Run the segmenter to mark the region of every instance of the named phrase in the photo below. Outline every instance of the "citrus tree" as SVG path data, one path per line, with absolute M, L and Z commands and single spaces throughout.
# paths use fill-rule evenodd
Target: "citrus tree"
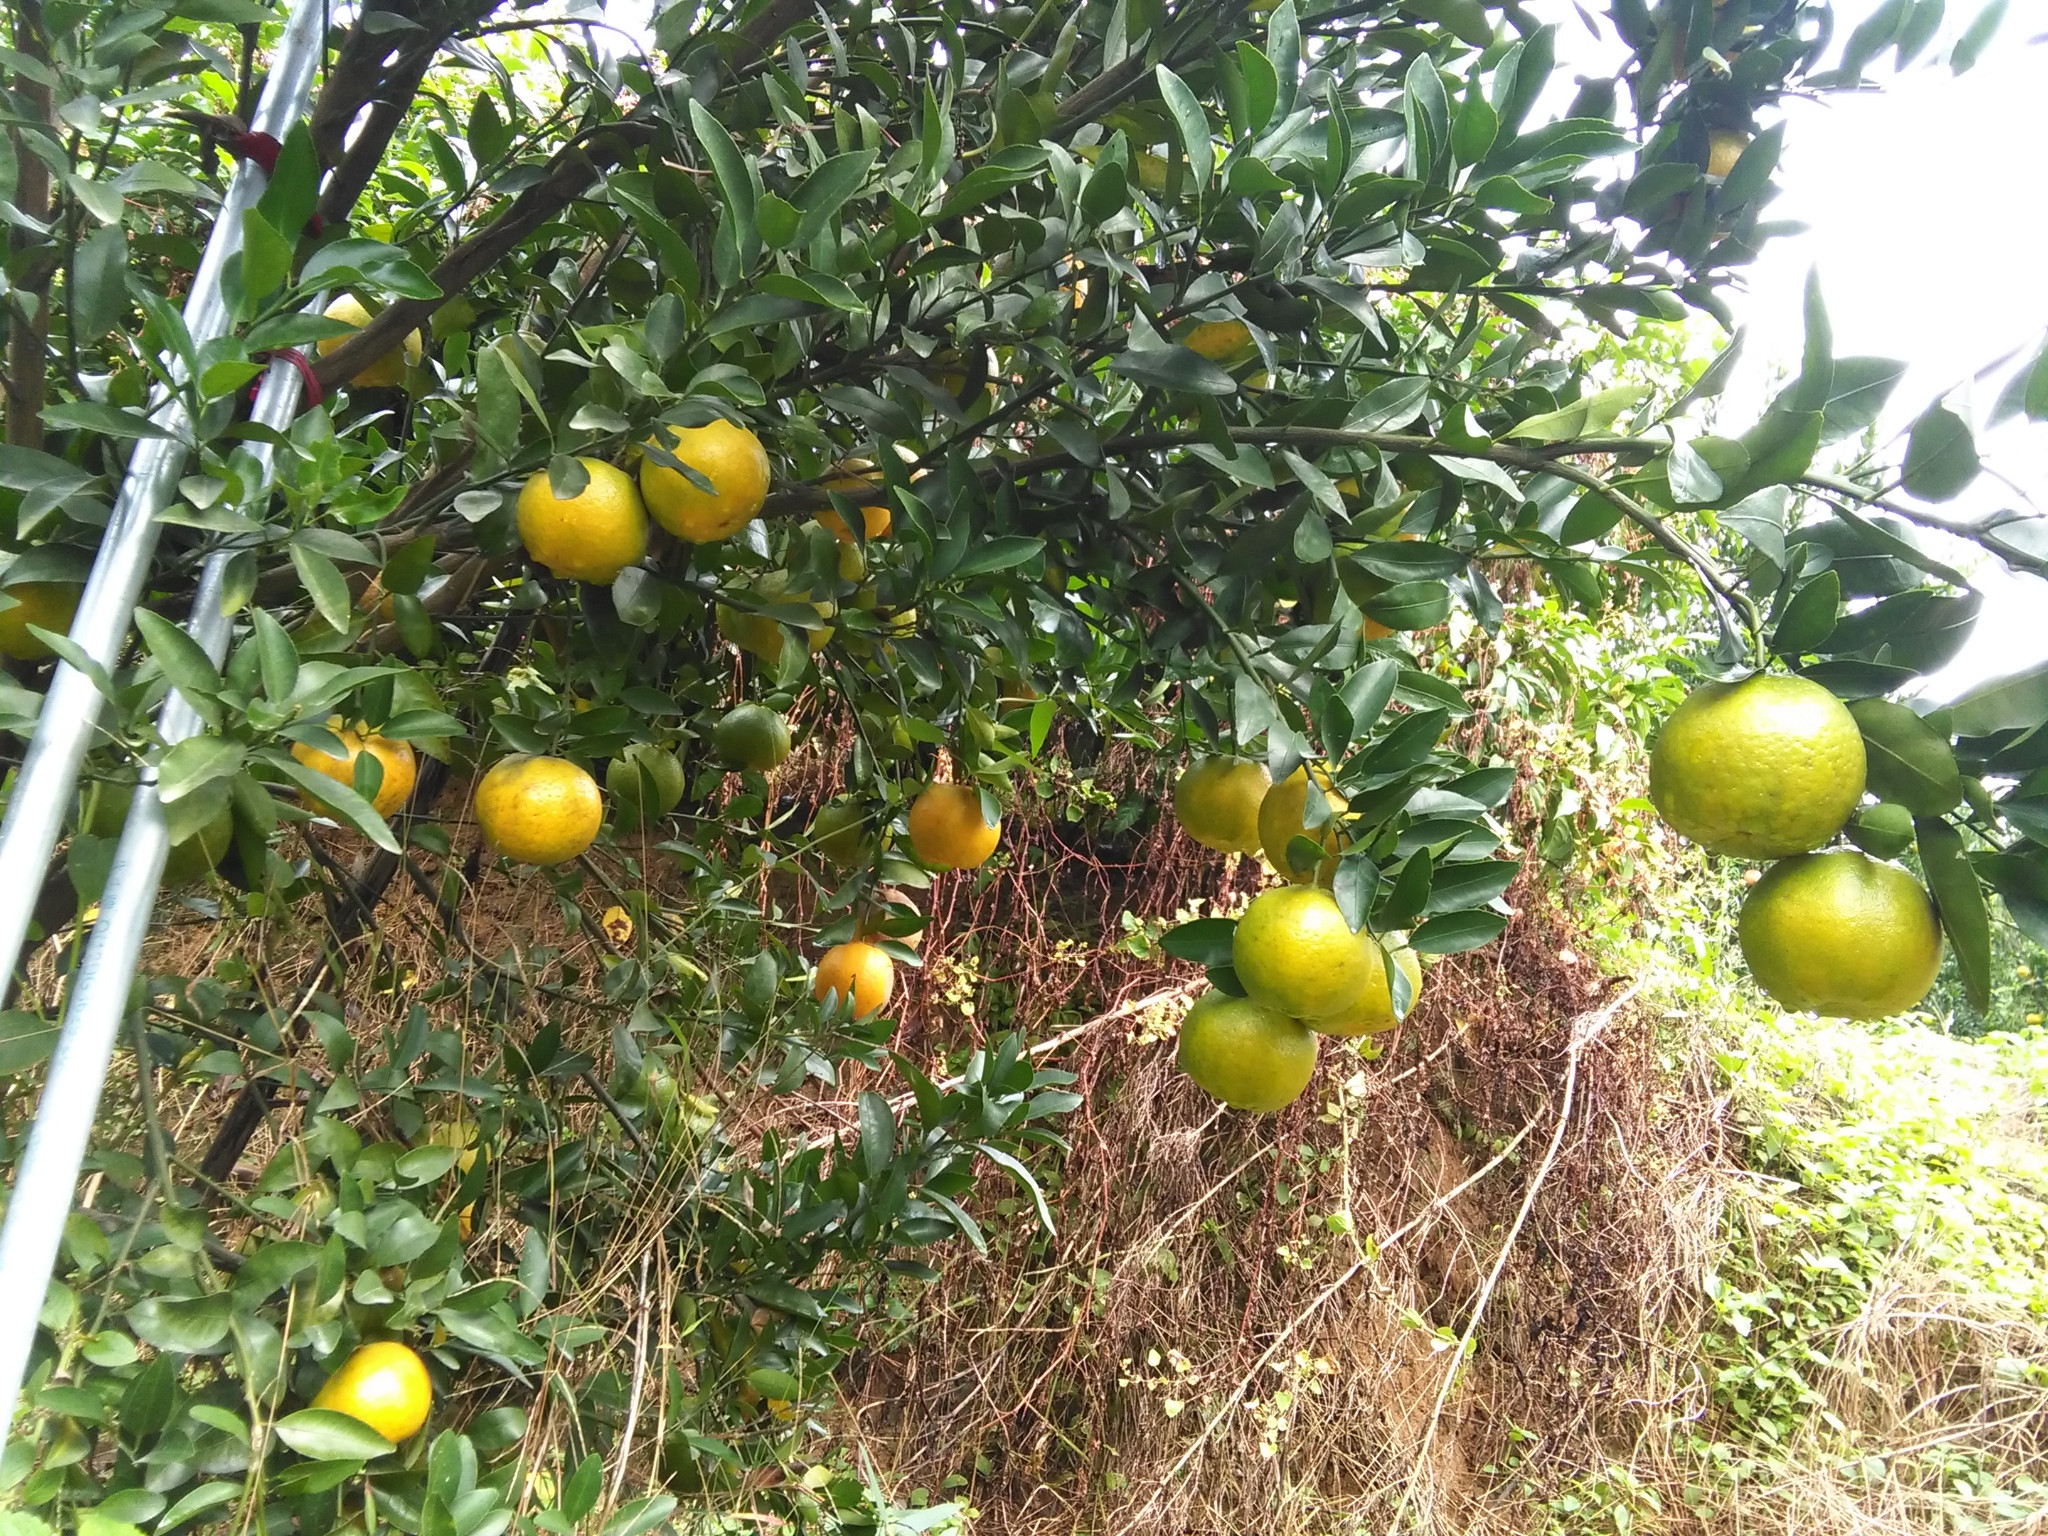
M 636 35 L 579 12 L 469 0 L 339 10 L 312 116 L 277 144 L 244 131 L 280 17 L 253 0 L 41 2 L 12 11 L 5 495 L 4 723 L 26 739 L 68 618 L 126 460 L 168 391 L 194 425 L 129 652 L 99 675 L 103 733 L 38 912 L 50 945 L 0 1038 L 10 1137 L 22 1130 L 66 967 L 100 894 L 139 764 L 159 773 L 178 889 L 54 1287 L 0 1488 L 48 1525 L 287 1522 L 459 1532 L 649 1528 L 701 1490 L 750 1486 L 870 1319 L 978 1228 L 972 1194 L 992 1170 L 1056 1222 L 1034 1171 L 1078 1096 L 1014 1030 L 905 1050 L 889 1019 L 936 889 L 1004 859 L 1007 802 L 1056 756 L 1127 740 L 1168 765 L 1203 757 L 1180 814 L 1208 847 L 1264 855 L 1296 883 L 1261 913 L 1313 912 L 1322 948 L 1259 943 L 1212 918 L 1168 936 L 1217 989 L 1182 1057 L 1224 1099 L 1266 1110 L 1302 1091 L 1318 1049 L 1296 1015 L 1378 1030 L 1413 1004 L 1423 956 L 1488 944 L 1520 862 L 1496 813 L 1516 786 L 1444 627 L 1493 636 L 1510 606 L 1557 597 L 1593 615 L 1678 586 L 1706 594 L 1703 673 L 1795 672 L 1848 699 L 1893 697 L 1955 653 L 1978 604 L 1932 527 L 2033 571 L 2048 565 L 2040 523 L 1944 517 L 1979 465 L 1964 417 L 1934 403 L 1898 449 L 1866 441 L 1900 366 L 1834 354 L 1816 293 L 1799 376 L 1743 431 L 1700 429 L 1731 353 L 1676 399 L 1589 385 L 1573 329 L 1728 315 L 1726 288 L 1767 238 L 1783 94 L 1855 85 L 1887 49 L 1903 64 L 1937 42 L 1941 5 L 1893 0 L 1840 43 L 1819 0 L 1616 0 L 1596 25 L 1620 66 L 1570 82 L 1571 37 L 1510 2 L 995 5 L 670 5 Z M 2017 922 L 2048 936 L 2048 681 L 2036 676 L 1864 726 L 1967 978 L 1988 967 L 1987 881 Z M 274 167 L 226 273 L 232 332 L 195 344 L 178 313 L 234 156 Z M 780 1487 L 792 1518 L 872 1523 L 883 1500 L 869 1478 Z M 584 1363 L 658 1304 L 678 1321 L 690 1358 L 622 1365 Z M 402 966 L 377 926 L 394 883 L 434 914 L 436 969 Z M 311 387 L 286 431 L 247 419 L 249 385 L 288 352 Z M 1355 1016 L 1323 994 L 1266 1006 L 1309 954 L 1383 993 Z M 211 558 L 235 632 L 219 666 L 180 630 Z M 1287 1085 L 1225 1083 L 1243 1031 L 1281 1043 Z M 175 687 L 207 728 L 166 750 L 154 710 Z M 2048 362 L 2023 371 L 2000 409 L 2048 417 Z M 1939 43 L 1959 69 L 1997 32 L 1997 4 Z M 664 1492 L 620 1503 L 635 1438 Z M 614 1273 L 619 1232 L 647 1259 Z

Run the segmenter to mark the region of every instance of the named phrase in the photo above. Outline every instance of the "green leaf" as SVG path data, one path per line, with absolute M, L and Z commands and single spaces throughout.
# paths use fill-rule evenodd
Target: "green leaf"
M 604 1525 L 598 1536 L 639 1536 L 662 1524 L 676 1510 L 678 1501 L 673 1495 L 660 1494 L 646 1496 L 626 1502 Z
M 864 184 L 876 158 L 874 151 L 863 149 L 831 157 L 810 174 L 795 191 L 795 203 L 803 216 L 793 243 L 797 249 L 807 248 L 830 224 L 843 206 Z
M 1270 60 L 1276 82 L 1277 92 L 1272 112 L 1272 121 L 1282 120 L 1293 110 L 1299 83 L 1302 55 L 1302 47 L 1297 8 L 1293 0 L 1283 0 L 1269 15 L 1265 53 Z
M 222 681 L 218 670 L 202 648 L 184 629 L 162 615 L 146 607 L 135 610 L 136 625 L 145 645 L 167 679 L 198 709 L 210 704 L 221 689 Z
M 291 559 L 307 592 L 320 616 L 335 632 L 347 634 L 353 619 L 353 601 L 345 579 L 334 562 L 304 539 L 294 539 L 289 550 Z
M 308 124 L 301 119 L 285 133 L 276 164 L 257 205 L 267 223 L 288 242 L 296 242 L 305 229 L 317 205 L 321 171 Z
M 241 276 L 244 314 L 252 316 L 259 310 L 262 301 L 280 288 L 289 277 L 294 255 L 293 244 L 275 229 L 257 207 L 244 209 Z
M 129 310 L 127 287 L 128 252 L 125 228 L 117 223 L 93 231 L 79 243 L 73 261 L 69 291 L 69 318 L 74 340 L 81 345 L 95 343 L 116 327 Z
M 1722 183 L 1718 201 L 1721 208 L 1733 211 L 1754 200 L 1766 190 L 1780 159 L 1785 125 L 1779 122 L 1758 134 L 1746 147 Z
M 177 434 L 153 421 L 140 412 L 87 400 L 78 400 L 46 406 L 41 414 L 47 426 L 74 428 L 102 435 L 123 438 L 152 438 L 176 440 Z
M 283 705 L 292 698 L 297 686 L 299 671 L 299 658 L 295 643 L 287 632 L 266 609 L 257 608 L 251 614 L 252 637 L 256 646 L 265 696 L 274 704 Z
M 1977 685 L 1946 706 L 1951 730 L 1960 737 L 1983 736 L 2006 730 L 2031 730 L 2048 721 L 2048 662 L 2020 672 Z
M 1448 587 L 1443 581 L 1420 580 L 1396 583 L 1360 605 L 1367 616 L 1397 631 L 1428 629 L 1445 621 L 1449 614 L 1450 600 Z
M 1162 935 L 1161 946 L 1169 956 L 1206 967 L 1230 964 L 1236 923 L 1232 918 L 1206 918 L 1184 923 L 1168 930 Z
M 367 1460 L 389 1454 L 397 1446 L 368 1425 L 349 1415 L 328 1409 L 308 1408 L 287 1415 L 272 1425 L 273 1433 L 291 1449 L 311 1459 L 324 1461 Z
M 1504 931 L 1508 920 L 1500 914 L 1482 909 L 1475 909 L 1448 913 L 1430 918 L 1414 930 L 1410 937 L 1410 945 L 1418 954 L 1446 954 L 1466 952 L 1484 946 Z
M 489 167 L 501 158 L 510 146 L 512 137 L 490 91 L 486 89 L 478 92 L 472 108 L 466 131 L 466 138 L 480 171 Z
M 2008 8 L 2008 0 L 1988 0 L 1958 39 L 1950 53 L 1950 65 L 1953 73 L 1958 75 L 1974 67 L 2002 25 Z
M 1167 346 L 1125 350 L 1110 358 L 1110 368 L 1145 385 L 1173 390 L 1220 396 L 1234 394 L 1238 388 L 1231 376 L 1216 364 L 1182 345 L 1172 344 Z
M 1833 442 L 1861 433 L 1875 423 L 1907 366 L 1903 362 L 1875 357 L 1850 357 L 1836 360 L 1830 394 L 1823 408 L 1823 443 Z
M 1213 173 L 1214 159 L 1210 124 L 1199 99 L 1178 75 L 1163 63 L 1156 66 L 1156 75 L 1162 96 L 1173 119 L 1187 157 L 1197 191 L 1206 189 Z
M 863 1171 L 869 1180 L 878 1179 L 887 1171 L 895 1156 L 896 1130 L 895 1118 L 886 1098 L 870 1089 L 860 1093 L 857 1106 L 860 1154 Z
M 986 1142 L 977 1142 L 976 1148 L 1015 1178 L 1031 1195 L 1040 1221 L 1048 1236 L 1056 1236 L 1056 1227 L 1040 1186 L 1035 1177 L 1025 1165 L 1012 1155 Z
M 1964 984 L 1970 1006 L 1982 1015 L 1990 1005 L 1991 939 L 1989 915 L 1977 873 L 1967 858 L 1960 833 L 1945 820 L 1916 817 L 1915 825 L 1921 863 Z
M 1903 484 L 1910 493 L 1926 501 L 1949 501 L 1958 495 L 1979 475 L 1980 463 L 1971 431 L 1960 416 L 1939 403 L 1922 414 L 1911 427 L 1903 473 Z
M 159 797 L 166 806 L 171 806 L 216 780 L 239 773 L 247 752 L 242 742 L 201 732 L 177 743 L 166 751 L 159 765 Z
M 155 1530 L 161 1536 L 207 1511 L 238 1500 L 243 1492 L 243 1484 L 239 1481 L 218 1481 L 203 1484 L 190 1490 L 174 1504 L 158 1519 Z
M 711 161 L 714 174 L 738 240 L 742 269 L 752 268 L 759 254 L 760 236 L 757 227 L 753 183 L 734 141 L 703 104 L 692 98 L 687 105 L 691 129 Z
M 213 1353 L 227 1336 L 232 1310 L 232 1297 L 225 1292 L 182 1300 L 151 1296 L 139 1302 L 127 1312 L 127 1324 L 139 1339 L 155 1348 L 179 1354 Z
M 1666 459 L 1667 482 L 1677 506 L 1700 505 L 1717 500 L 1723 491 L 1721 478 L 1700 454 L 1688 443 L 1681 442 L 1673 445 Z
M 1505 437 L 1547 443 L 1605 434 L 1623 412 L 1642 402 L 1650 393 L 1648 386 L 1623 385 L 1608 388 L 1554 411 L 1527 418 L 1508 431 Z
M 1238 66 L 1245 82 L 1247 101 L 1246 109 L 1249 128 L 1254 135 L 1263 130 L 1271 120 L 1278 98 L 1278 79 L 1276 70 L 1266 54 L 1248 41 L 1239 41 L 1236 46 Z
M 318 804 L 381 848 L 393 853 L 400 853 L 400 845 L 381 815 L 352 788 L 301 764 L 283 752 L 267 758 L 269 764 Z
M 1720 522 L 1737 533 L 1776 568 L 1783 569 L 1786 562 L 1786 521 L 1791 500 L 1789 491 L 1784 486 L 1769 486 L 1751 494 L 1719 514 Z
M 1818 651 L 1836 627 L 1841 606 L 1842 590 L 1839 576 L 1831 569 L 1822 572 L 1797 590 L 1786 606 L 1771 636 L 1770 649 L 1779 656 L 1795 656 Z
M 757 223 L 761 240 L 772 249 L 781 250 L 793 246 L 801 225 L 801 214 L 795 206 L 773 192 L 765 194 L 757 203 Z
M 59 1034 L 59 1024 L 25 1011 L 11 1010 L 0 1013 L 0 1077 L 10 1076 L 41 1064 L 51 1054 Z
M 1867 790 L 1880 800 L 1898 803 L 1918 817 L 1939 817 L 1955 807 L 1962 794 L 1960 770 L 1948 739 L 1905 705 L 1878 698 L 1857 699 L 1848 706 L 1863 737 L 1867 763 Z

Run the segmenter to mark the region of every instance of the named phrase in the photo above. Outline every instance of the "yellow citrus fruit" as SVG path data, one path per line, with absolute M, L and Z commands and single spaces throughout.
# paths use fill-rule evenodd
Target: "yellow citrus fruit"
M 1257 820 L 1258 839 L 1268 861 L 1281 875 L 1301 883 L 1326 883 L 1335 876 L 1336 856 L 1342 849 L 1341 827 L 1348 805 L 1346 799 L 1332 788 L 1326 771 L 1318 766 L 1316 779 L 1331 809 L 1331 818 L 1313 831 L 1306 826 L 1308 775 L 1305 765 L 1267 791 L 1260 805 Z M 1312 870 L 1291 865 L 1287 849 L 1296 836 L 1310 837 L 1331 854 Z
M 870 818 L 867 808 L 852 800 L 836 800 L 820 808 L 809 829 L 812 846 L 832 862 L 842 865 L 850 864 L 859 856 Z
M 1714 130 L 1709 139 L 1709 157 L 1707 173 L 1711 177 L 1724 178 L 1732 171 L 1751 141 L 1751 135 L 1740 130 Z
M 1880 1019 L 1914 1006 L 1934 984 L 1941 963 L 1942 941 L 1933 904 L 1917 881 L 1902 868 L 1847 851 L 1795 856 L 1772 866 L 1744 898 L 1739 921 L 1740 945 L 1753 977 L 1766 993 L 1789 1009 L 1855 1019 Z
M 1351 1006 L 1330 1017 L 1312 1021 L 1311 1027 L 1320 1033 L 1333 1036 L 1355 1037 L 1379 1033 L 1392 1029 L 1400 1020 L 1395 1016 L 1389 975 L 1377 945 L 1373 945 L 1371 978 Z M 1405 942 L 1396 943 L 1390 939 L 1388 944 L 1395 966 L 1408 978 L 1410 990 L 1409 1006 L 1411 1011 L 1422 990 L 1422 974 L 1419 958 Z
M 1220 852 L 1252 853 L 1260 849 L 1259 812 L 1271 784 L 1264 765 L 1233 757 L 1213 756 L 1197 761 L 1180 774 L 1173 791 L 1173 809 L 1182 827 L 1197 843 Z
M 356 760 L 366 749 L 381 766 L 383 779 L 372 802 L 379 815 L 388 816 L 404 804 L 416 783 L 417 767 L 414 751 L 409 743 L 389 740 L 373 733 L 366 735 L 344 726 L 337 716 L 327 721 L 328 730 L 341 741 L 345 754 L 337 756 L 303 743 L 294 743 L 291 755 L 310 769 L 353 789 Z M 310 797 L 300 797 L 309 808 L 315 808 Z
M 83 589 L 70 583 L 24 582 L 0 589 L 13 604 L 0 613 L 0 657 L 17 660 L 40 660 L 53 654 L 49 646 L 28 631 L 32 625 L 53 633 L 69 633 Z
M 1361 621 L 1361 635 L 1364 640 L 1371 641 L 1389 637 L 1396 632 L 1390 627 L 1366 615 Z
M 745 703 L 727 712 L 714 727 L 711 739 L 713 749 L 721 758 L 737 767 L 765 772 L 778 767 L 791 753 L 791 740 L 786 721 L 780 714 L 761 704 Z
M 1242 320 L 1204 322 L 1194 327 L 1182 343 L 1199 355 L 1214 362 L 1225 363 L 1236 361 L 1256 348 L 1249 330 Z
M 401 345 L 364 366 L 349 382 L 359 387 L 391 387 L 401 384 L 406 367 L 419 365 L 423 357 L 423 342 L 420 332 L 416 329 L 408 334 Z M 331 302 L 324 312 L 326 318 L 361 329 L 371 321 L 372 315 L 356 297 L 345 294 Z M 345 337 L 322 338 L 317 344 L 318 353 L 324 356 L 334 351 L 351 338 Z
M 893 963 L 888 954 L 876 945 L 856 940 L 829 948 L 817 963 L 812 994 L 822 1002 L 834 994 L 842 1001 L 850 997 L 854 1016 L 863 1019 L 878 1013 L 888 1004 L 893 988 Z
M 646 512 L 631 478 L 613 465 L 588 457 L 579 460 L 589 475 L 588 483 L 576 497 L 557 499 L 546 471 L 533 474 L 522 489 L 516 505 L 517 528 L 528 554 L 558 577 L 609 585 L 624 568 L 639 561 L 646 554 L 649 532 Z
M 1316 886 L 1291 886 L 1265 892 L 1254 898 L 1238 923 L 1233 941 L 1232 965 L 1251 999 L 1300 1020 L 1320 1020 L 1349 1010 L 1375 979 L 1386 984 L 1375 942 L 1369 933 L 1352 931 L 1331 893 Z
M 912 804 L 907 817 L 908 835 L 917 858 L 931 868 L 962 869 L 978 867 L 993 853 L 1000 839 L 1000 817 L 993 827 L 984 822 L 979 789 L 970 784 L 935 783 L 927 787 Z
M 1165 190 L 1168 174 L 1168 162 L 1158 154 L 1140 150 L 1134 156 L 1134 167 L 1138 183 L 1143 190 L 1155 194 L 1161 193 Z
M 1253 1000 L 1211 991 L 1195 1001 L 1179 1028 L 1177 1064 L 1208 1094 L 1233 1108 L 1272 1114 L 1300 1097 L 1313 1075 L 1317 1054 L 1317 1037 L 1297 1019 Z
M 778 623 L 766 615 L 734 608 L 721 603 L 716 605 L 715 617 L 718 633 L 741 651 L 754 655 L 771 665 L 779 663 L 786 637 Z
M 603 817 L 602 797 L 594 778 L 579 765 L 557 757 L 519 754 L 500 759 L 482 778 L 475 793 L 474 813 L 490 847 L 520 863 L 553 866 L 583 853 L 597 837 Z
M 399 1343 L 386 1341 L 366 1344 L 358 1348 L 322 1387 L 311 1406 L 349 1415 L 395 1443 L 407 1439 L 426 1423 L 432 1406 L 432 1385 L 423 1361 L 413 1350 Z
M 1661 816 L 1673 829 L 1715 854 L 1772 860 L 1812 849 L 1832 838 L 1855 809 L 1865 789 L 1866 761 L 1862 736 L 1849 710 L 1820 684 L 1798 677 L 1760 674 L 1738 683 L 1707 683 L 1693 690 L 1663 726 L 1650 758 L 1650 795 Z
M 889 507 L 881 504 L 865 504 L 860 507 L 864 537 L 871 540 L 886 536 L 891 529 L 892 515 Z M 872 472 L 858 473 L 835 478 L 826 482 L 825 489 L 846 495 L 873 494 L 879 487 L 879 479 Z M 854 542 L 852 530 L 836 509 L 828 507 L 818 514 L 817 521 L 833 533 L 840 542 L 850 544 Z M 871 471 L 871 466 L 850 464 L 848 468 Z
M 714 542 L 739 530 L 757 514 L 765 499 L 771 472 L 762 442 L 750 430 L 721 419 L 696 428 L 665 425 L 666 443 L 652 439 L 711 483 L 711 491 L 702 490 L 678 471 L 644 457 L 639 468 L 640 485 L 649 513 L 669 532 L 692 543 Z

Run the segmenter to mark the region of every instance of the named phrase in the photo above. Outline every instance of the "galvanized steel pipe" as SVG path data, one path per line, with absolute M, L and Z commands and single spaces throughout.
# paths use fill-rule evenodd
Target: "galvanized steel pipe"
M 88 947 L 71 987 L 62 1031 L 49 1064 L 35 1122 L 16 1171 L 0 1236 L 0 1445 L 5 1445 L 112 1053 L 153 911 L 169 844 L 154 768 L 147 768 L 136 788 Z M 11 978 L 102 701 L 88 677 L 59 663 L 0 829 L 0 867 L 12 876 L 0 889 L 0 955 Z M 184 466 L 190 422 L 173 399 L 154 418 L 179 435 L 176 440 L 144 439 L 137 446 L 69 636 L 102 666 L 111 667 L 124 643 L 156 543 L 157 520 Z M 305 112 L 323 41 L 324 0 L 298 0 L 277 47 L 252 130 L 280 139 Z M 247 160 L 236 167 L 183 313 L 196 344 L 223 333 L 229 321 L 220 287 L 221 269 L 240 245 L 242 216 L 264 190 L 264 172 Z M 217 665 L 225 654 L 232 624 L 221 605 L 226 553 L 216 553 L 204 566 L 188 630 Z M 254 414 L 265 425 L 282 428 L 296 412 L 303 381 L 296 367 L 279 360 L 264 375 Z M 197 733 L 202 721 L 174 690 L 158 715 L 166 746 Z M 273 462 L 269 445 L 258 445 L 257 506 L 268 493 Z

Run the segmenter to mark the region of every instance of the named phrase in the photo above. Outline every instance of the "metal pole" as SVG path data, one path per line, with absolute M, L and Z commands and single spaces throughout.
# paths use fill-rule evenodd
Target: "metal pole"
M 7 1439 L 59 1245 L 169 848 L 154 767 L 146 767 L 137 786 L 91 938 L 71 988 L 66 1014 L 0 1230 L 0 1447 Z M 12 974 L 40 882 L 26 874 L 45 869 L 101 702 L 89 680 L 60 664 L 0 830 L 0 867 L 22 873 L 0 892 L 0 949 Z M 123 643 L 155 542 L 155 522 L 186 457 L 183 445 L 148 438 L 139 443 L 70 636 L 105 666 Z M 322 47 L 324 0 L 299 0 L 280 40 L 253 129 L 280 138 L 304 112 Z M 220 291 L 220 269 L 241 238 L 241 214 L 262 191 L 263 172 L 246 161 L 236 169 L 184 312 L 196 342 L 221 333 L 228 322 Z M 205 563 L 187 629 L 216 664 L 225 656 L 232 625 L 220 601 L 227 555 L 222 551 Z M 279 360 L 266 372 L 253 414 L 263 424 L 282 429 L 295 415 L 303 382 L 296 367 Z M 166 746 L 197 733 L 202 721 L 174 690 L 159 711 L 159 726 Z M 269 444 L 257 444 L 258 502 L 269 494 L 273 457 Z M 187 429 L 183 410 L 173 401 L 157 417 L 178 431 Z
M 96 729 L 102 701 L 90 678 L 61 661 L 56 667 L 32 740 L 12 787 L 0 833 L 0 867 L 9 873 L 0 886 L 0 987 L 13 976 L 84 755 Z M 138 441 L 68 635 L 96 664 L 111 669 L 126 640 L 158 537 L 157 516 L 168 503 L 188 456 L 191 422 L 174 396 L 153 414 L 175 436 Z M 217 216 L 184 310 L 185 323 L 196 346 L 225 333 L 230 320 L 221 289 L 222 268 L 240 246 L 243 212 L 254 206 L 267 181 L 259 166 L 240 161 Z M 323 43 L 324 0 L 298 0 L 279 41 L 252 130 L 280 139 L 304 114 Z

